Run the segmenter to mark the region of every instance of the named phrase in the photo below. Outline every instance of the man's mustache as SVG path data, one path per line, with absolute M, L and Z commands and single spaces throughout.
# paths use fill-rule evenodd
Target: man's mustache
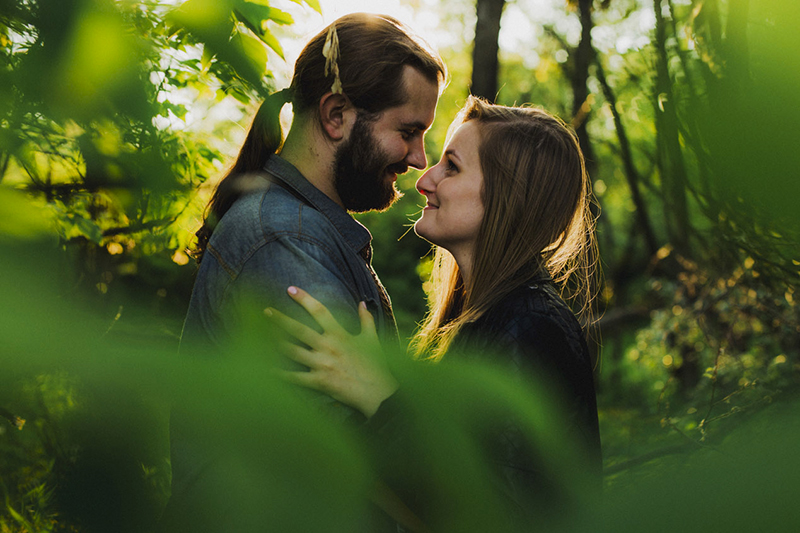
M 403 163 L 397 163 L 387 166 L 387 171 L 391 173 L 398 174 L 403 174 L 407 172 L 409 168 L 407 164 Z

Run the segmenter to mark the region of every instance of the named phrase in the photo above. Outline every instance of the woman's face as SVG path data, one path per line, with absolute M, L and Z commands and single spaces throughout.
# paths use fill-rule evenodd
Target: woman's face
M 439 163 L 429 169 L 416 183 L 416 187 L 428 200 L 421 216 L 415 224 L 415 232 L 421 237 L 448 250 L 458 259 L 459 254 L 467 253 L 470 257 L 473 251 L 484 212 L 482 197 L 483 179 L 478 152 L 480 141 L 479 127 L 476 121 L 468 121 L 460 126 L 452 136 Z

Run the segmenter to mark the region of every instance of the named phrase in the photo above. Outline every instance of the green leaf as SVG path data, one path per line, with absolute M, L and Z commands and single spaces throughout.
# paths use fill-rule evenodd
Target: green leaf
M 15 190 L 3 186 L 0 190 L 0 211 L 3 215 L 0 219 L 0 241 L 4 237 L 9 237 L 13 239 L 32 239 L 51 233 L 53 229 L 53 222 L 52 213 L 24 194 Z
M 283 59 L 285 60 L 283 49 L 278 40 L 269 30 L 265 30 L 262 36 L 260 36 L 262 41 L 270 47 L 274 51 Z
M 307 5 L 317 12 L 322 14 L 321 8 L 320 4 L 318 0 L 292 0 L 295 4 L 301 5 L 305 3 Z
M 232 23 L 230 19 L 230 2 L 213 0 L 189 0 L 168 14 L 168 20 L 186 29 L 204 42 L 212 41 L 218 44 L 229 36 L 232 28 Z
M 264 27 L 261 16 L 257 11 L 261 11 L 261 8 L 256 8 L 252 7 L 244 10 L 238 9 L 234 10 L 234 14 L 237 20 L 242 23 L 251 31 L 260 37 L 263 33 Z
M 25 518 L 14 509 L 8 501 L 6 504 L 6 508 L 11 516 L 15 519 L 18 523 L 28 525 L 28 523 Z
M 271 20 L 278 24 L 284 25 L 293 24 L 294 20 L 291 14 L 276 8 L 270 6 L 268 1 L 264 0 L 241 0 L 237 5 L 236 10 L 240 11 L 253 21 L 258 21 L 260 26 L 264 27 L 263 22 L 267 20 Z
M 249 95 L 241 90 L 240 88 L 236 87 L 230 87 L 228 91 L 226 91 L 226 95 L 232 96 L 241 103 L 246 105 L 251 103 L 251 99 Z
M 215 54 L 212 52 L 208 46 L 204 46 L 200 64 L 203 72 L 207 71 L 213 59 Z
M 201 62 L 197 59 L 192 58 L 190 59 L 183 60 L 179 62 L 182 65 L 194 70 L 200 70 L 201 66 Z
M 249 65 L 257 74 L 259 79 L 265 75 L 268 56 L 262 43 L 253 36 L 246 33 L 237 32 L 231 40 L 232 47 L 239 53 L 245 56 L 249 61 Z
M 281 58 L 285 60 L 285 56 L 281 44 L 274 36 L 264 25 L 254 23 L 252 18 L 249 17 L 238 8 L 234 13 L 237 19 L 244 24 L 255 34 L 259 37 L 261 41 L 277 53 Z M 251 5 L 250 11 L 255 14 L 255 10 L 261 11 L 261 9 Z M 263 64 L 266 65 L 266 56 L 264 56 Z
M 321 7 L 321 6 L 318 0 L 306 0 L 306 4 L 317 12 L 321 14 L 322 14 Z
M 171 111 L 177 118 L 184 119 L 188 111 L 188 109 L 183 105 L 178 104 L 174 104 L 166 100 L 163 105 L 164 108 Z
M 278 24 L 285 25 L 293 24 L 294 20 L 291 14 L 275 8 L 269 8 L 270 12 L 268 18 L 274 22 Z
M 102 232 L 99 226 L 95 222 L 85 218 L 76 216 L 72 220 L 77 228 L 81 233 L 81 234 L 94 243 L 99 244 L 102 238 Z

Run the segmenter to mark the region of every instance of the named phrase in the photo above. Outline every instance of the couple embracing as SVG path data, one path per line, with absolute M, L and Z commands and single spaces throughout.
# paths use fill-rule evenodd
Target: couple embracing
M 259 110 L 236 161 L 211 198 L 196 250 L 200 265 L 182 336 L 181 354 L 210 349 L 224 353 L 245 314 L 264 312 L 299 342 L 282 346 L 286 356 L 299 364 L 282 376 L 301 387 L 317 391 L 310 400 L 344 424 L 402 424 L 404 384 L 384 362 L 381 352 L 398 342 L 390 298 L 372 267 L 371 234 L 349 213 L 386 209 L 397 199 L 396 178 L 411 167 L 426 171 L 415 185 L 426 204 L 414 227 L 416 234 L 436 246 L 430 309 L 412 342 L 411 352 L 444 367 L 462 351 L 487 357 L 511 370 L 516 379 L 548 380 L 556 391 L 570 431 L 591 457 L 589 464 L 599 472 L 600 448 L 591 357 L 581 324 L 562 298 L 567 278 L 576 302 L 591 302 L 593 247 L 590 187 L 576 136 L 561 120 L 538 108 L 498 106 L 470 96 L 452 123 L 440 162 L 429 167 L 423 142 L 448 75 L 440 56 L 405 26 L 388 16 L 356 14 L 342 17 L 309 41 L 297 60 L 291 86 L 267 98 Z M 547 484 L 537 472 L 537 458 L 513 424 L 506 424 L 489 437 L 499 490 L 523 523 L 531 505 L 541 504 Z M 388 495 L 377 504 L 399 530 L 425 530 L 428 519 L 423 487 L 383 487 Z M 173 506 L 186 507 L 204 467 L 199 459 L 183 452 L 182 437 L 173 433 Z M 285 102 L 293 103 L 294 121 L 284 141 L 277 114 Z

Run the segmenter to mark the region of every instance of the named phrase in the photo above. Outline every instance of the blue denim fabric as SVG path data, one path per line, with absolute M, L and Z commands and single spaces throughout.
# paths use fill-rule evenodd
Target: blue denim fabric
M 383 313 L 378 283 L 365 258 L 371 255 L 369 231 L 337 204 L 307 181 L 296 168 L 278 156 L 274 156 L 266 163 L 266 176 L 253 178 L 261 185 L 235 202 L 216 227 L 198 272 L 182 334 L 182 352 L 189 345 L 201 347 L 213 346 L 223 352 L 230 347 L 231 336 L 241 329 L 244 309 L 260 312 L 267 307 L 273 307 L 298 320 L 313 324 L 304 310 L 287 295 L 286 290 L 291 284 L 300 287 L 325 304 L 344 327 L 355 333 L 359 328 L 357 305 L 364 300 L 375 318 L 379 334 L 384 338 L 391 338 L 397 330 L 392 316 Z
M 250 191 L 235 202 L 216 227 L 208 245 L 197 275 L 181 339 L 181 357 L 191 357 L 201 353 L 223 356 L 233 348 L 243 327 L 268 323 L 262 313 L 264 308 L 271 307 L 313 326 L 313 319 L 285 293 L 290 284 L 302 288 L 326 305 L 341 324 L 355 334 L 359 329 L 357 305 L 364 300 L 376 320 L 379 335 L 388 340 L 396 338 L 396 326 L 390 311 L 384 312 L 380 292 L 384 290 L 365 258 L 371 257 L 371 234 L 343 209 L 305 179 L 294 166 L 277 156 L 272 156 L 265 167 L 264 175 L 254 176 L 248 185 Z M 212 453 L 182 429 L 184 417 L 173 411 L 171 427 L 173 480 L 171 501 L 165 514 L 164 523 L 194 515 L 200 523 L 208 519 L 208 530 L 213 531 L 214 520 L 230 518 L 213 510 L 201 511 L 199 503 L 234 490 L 238 487 L 222 487 L 215 480 L 215 473 L 225 468 L 225 454 Z M 305 389 L 297 393 L 308 396 L 310 402 L 334 419 L 364 420 L 356 411 L 322 394 Z M 201 519 L 197 513 L 211 513 Z M 272 346 L 264 346 L 265 356 Z M 221 473 L 216 479 L 228 479 Z

